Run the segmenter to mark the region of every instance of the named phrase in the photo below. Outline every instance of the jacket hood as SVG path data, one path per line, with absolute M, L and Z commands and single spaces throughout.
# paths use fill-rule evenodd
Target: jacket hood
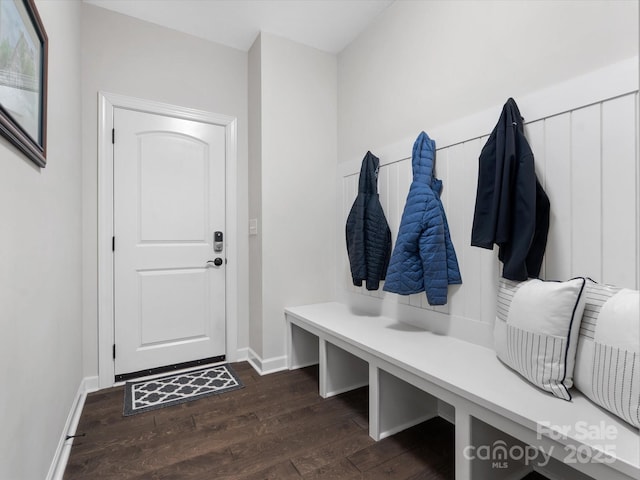
M 414 144 L 412 160 L 413 176 L 414 181 L 419 181 L 428 185 L 430 185 L 432 180 L 435 152 L 435 143 L 424 131 L 419 134 Z
M 373 155 L 369 150 L 363 159 L 359 179 L 359 184 L 358 193 L 377 194 L 377 180 L 379 168 L 379 158 Z

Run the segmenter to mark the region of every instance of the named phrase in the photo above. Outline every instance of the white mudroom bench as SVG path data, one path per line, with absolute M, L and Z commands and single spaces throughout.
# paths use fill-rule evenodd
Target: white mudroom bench
M 501 363 L 493 350 L 449 336 L 439 335 L 387 317 L 360 313 L 341 303 L 323 303 L 285 308 L 289 369 L 319 364 L 319 394 L 325 398 L 367 385 L 369 389 L 369 435 L 378 440 L 433 417 L 441 416 L 455 424 L 456 480 L 485 480 L 518 479 L 535 469 L 552 479 L 640 479 L 640 438 L 636 429 L 591 402 L 573 388 L 571 401 L 564 401 L 538 389 Z

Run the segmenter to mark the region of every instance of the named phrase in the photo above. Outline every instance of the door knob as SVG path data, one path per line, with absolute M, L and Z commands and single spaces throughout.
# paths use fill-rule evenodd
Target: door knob
M 211 260 L 207 261 L 207 266 L 213 266 L 211 265 L 218 267 L 222 265 L 223 263 L 223 259 L 219 257 L 218 257 L 213 260 Z

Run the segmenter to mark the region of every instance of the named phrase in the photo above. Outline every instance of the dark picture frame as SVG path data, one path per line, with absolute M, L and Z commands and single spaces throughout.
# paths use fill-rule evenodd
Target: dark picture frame
M 0 133 L 39 167 L 46 167 L 47 79 L 48 53 L 48 39 L 36 7 L 33 0 L 0 0 Z

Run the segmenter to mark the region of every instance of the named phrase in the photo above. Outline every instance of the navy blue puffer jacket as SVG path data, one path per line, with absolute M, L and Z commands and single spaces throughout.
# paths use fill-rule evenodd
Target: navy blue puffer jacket
M 444 305 L 447 301 L 448 285 L 462 283 L 455 250 L 450 238 L 448 225 L 440 196 L 442 188 L 442 182 L 433 176 L 435 158 L 435 142 L 423 131 L 414 142 L 412 160 L 413 178 L 402 217 L 397 240 L 390 262 L 384 287 L 385 291 L 406 295 L 413 294 L 425 291 L 430 305 Z
M 391 233 L 380 202 L 377 187 L 377 179 L 379 167 L 379 159 L 368 151 L 363 160 L 360 173 L 358 193 L 347 219 L 346 226 L 346 239 L 352 277 L 354 285 L 359 286 L 365 281 L 367 290 L 378 290 L 381 279 L 384 281 L 391 253 Z

